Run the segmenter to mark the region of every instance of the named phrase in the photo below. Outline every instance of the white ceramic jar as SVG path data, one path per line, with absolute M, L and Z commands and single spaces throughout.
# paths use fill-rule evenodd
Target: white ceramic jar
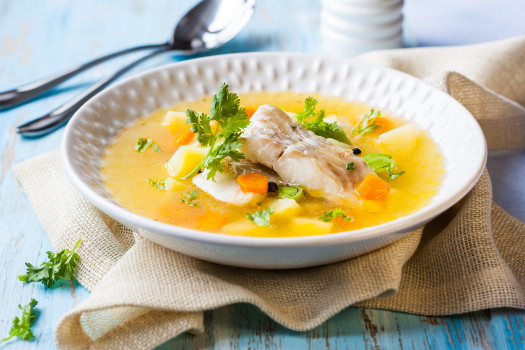
M 373 50 L 399 48 L 403 46 L 403 16 L 402 12 L 403 0 L 322 0 L 320 36 L 324 52 L 330 55 L 350 57 Z

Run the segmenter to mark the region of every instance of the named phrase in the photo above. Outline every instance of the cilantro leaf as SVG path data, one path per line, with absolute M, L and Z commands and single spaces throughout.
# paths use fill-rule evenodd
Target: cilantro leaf
M 48 288 L 52 287 L 57 280 L 62 279 L 70 281 L 73 280 L 74 271 L 80 258 L 75 251 L 81 241 L 79 238 L 72 250 L 64 249 L 57 253 L 49 251 L 47 253 L 49 260 L 48 262 L 44 262 L 39 266 L 34 266 L 29 263 L 26 263 L 27 269 L 26 274 L 18 276 L 18 279 L 26 283 L 35 282 L 41 282 Z
M 227 84 L 223 83 L 219 87 L 217 93 L 213 96 L 211 106 L 211 111 L 209 116 L 204 113 L 198 114 L 192 110 L 186 110 L 187 122 L 191 124 L 190 131 L 197 134 L 197 141 L 204 147 L 208 147 L 208 151 L 206 156 L 192 172 L 181 179 L 187 179 L 202 169 L 208 169 L 207 179 L 213 179 L 218 171 L 223 173 L 222 161 L 224 158 L 229 157 L 236 161 L 244 159 L 244 155 L 237 149 L 245 143 L 240 140 L 243 130 L 248 126 L 249 122 L 245 109 L 240 107 L 240 101 L 237 94 L 229 92 Z M 216 120 L 216 125 L 212 127 L 211 122 Z
M 329 222 L 338 217 L 343 217 L 341 218 L 345 220 L 350 222 L 354 221 L 352 217 L 346 216 L 341 208 L 331 211 L 327 211 L 317 218 L 325 222 Z
M 346 165 L 346 169 L 347 171 L 354 170 L 355 170 L 355 162 L 351 162 Z
M 325 110 L 323 109 L 316 113 L 315 111 L 318 101 L 311 97 L 305 99 L 304 110 L 298 113 L 296 117 L 298 122 L 305 128 L 312 131 L 317 135 L 326 138 L 331 138 L 344 143 L 350 144 L 350 141 L 341 127 L 336 123 L 338 122 L 329 123 L 323 120 L 325 116 Z
M 180 200 L 181 202 L 193 207 L 195 206 L 199 206 L 199 204 L 197 203 L 193 203 L 193 199 L 194 200 L 198 198 L 198 194 L 197 190 L 192 190 L 191 192 L 187 192 L 182 195 Z
M 149 184 L 155 188 L 162 190 L 167 190 L 167 186 L 165 180 L 162 180 L 154 181 L 151 179 L 145 179 L 145 181 L 149 183 Z
M 397 168 L 396 163 L 392 159 L 392 155 L 378 153 L 376 154 L 371 154 L 361 157 L 370 167 L 373 171 L 377 173 L 387 171 L 389 175 L 388 181 L 395 179 L 404 174 L 406 172 L 402 171 L 394 172 L 393 170 Z
M 364 135 L 362 134 L 373 132 L 373 131 L 382 127 L 381 125 L 376 125 L 376 121 L 378 116 L 382 115 L 380 111 L 376 111 L 372 108 L 369 114 L 364 115 L 362 119 L 356 127 L 352 130 L 351 135 L 351 136 L 355 134 Z
M 1 340 L 0 341 L 0 345 L 6 342 L 15 336 L 22 340 L 26 340 L 26 341 L 34 339 L 34 336 L 30 328 L 34 320 L 35 316 L 34 312 L 34 308 L 38 303 L 33 297 L 30 302 L 25 306 L 18 305 L 19 309 L 22 310 L 22 314 L 21 318 L 17 317 L 14 317 L 11 328 L 9 332 L 9 336 Z
M 163 152 L 163 151 L 158 144 L 155 144 L 154 147 L 154 151 L 157 152 Z
M 312 97 L 309 97 L 305 99 L 305 103 L 304 110 L 296 114 L 296 120 L 301 124 L 315 116 L 315 109 L 318 103 L 318 101 Z M 324 109 L 323 111 L 323 117 L 324 115 Z
M 270 222 L 270 217 L 274 210 L 270 208 L 266 208 L 266 209 L 259 211 L 255 212 L 254 214 L 250 213 L 246 213 L 247 216 L 249 220 L 253 222 L 257 225 L 260 226 L 264 226 L 271 227 Z
M 391 168 L 388 168 L 387 170 L 389 175 L 388 180 L 389 181 L 390 181 L 397 178 L 405 173 L 405 171 L 403 171 L 393 172 Z
M 144 152 L 153 145 L 153 140 L 151 139 L 143 138 L 139 138 L 133 148 L 138 152 L 142 153 Z

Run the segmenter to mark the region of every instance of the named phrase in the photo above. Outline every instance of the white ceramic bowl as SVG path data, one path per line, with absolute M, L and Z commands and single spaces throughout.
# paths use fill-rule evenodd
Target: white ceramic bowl
M 76 189 L 99 209 L 153 241 L 179 252 L 205 260 L 237 266 L 263 268 L 294 268 L 324 264 L 350 258 L 384 246 L 402 237 L 408 232 L 424 224 L 457 202 L 474 186 L 484 167 L 486 159 L 486 143 L 479 125 L 464 107 L 448 95 L 404 73 L 355 61 L 338 58 L 289 53 L 246 53 L 209 57 L 172 64 L 142 73 L 121 82 L 100 93 L 83 106 L 73 117 L 67 126 L 62 140 L 61 151 L 65 172 Z M 120 206 L 108 193 L 101 180 L 101 160 L 105 147 L 110 144 L 118 131 L 141 116 L 147 115 L 159 108 L 167 107 L 183 99 L 191 100 L 214 93 L 219 83 L 226 81 L 232 90 L 240 93 L 261 90 L 277 91 L 290 89 L 299 92 L 317 92 L 325 95 L 340 96 L 352 101 L 359 101 L 409 120 L 427 131 L 439 146 L 444 156 L 446 174 L 438 193 L 427 206 L 415 213 L 381 225 L 353 231 L 318 236 L 279 238 L 261 238 L 232 236 L 186 229 L 163 223 L 135 214 Z

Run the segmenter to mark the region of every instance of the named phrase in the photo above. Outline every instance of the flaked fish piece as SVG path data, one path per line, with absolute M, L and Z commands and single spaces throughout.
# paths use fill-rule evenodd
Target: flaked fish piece
M 215 181 L 207 179 L 208 170 L 206 170 L 201 173 L 196 175 L 192 179 L 193 184 L 200 189 L 220 201 L 238 206 L 244 206 L 254 204 L 264 199 L 266 195 L 254 193 L 246 193 L 242 191 L 235 177 L 230 174 L 218 172 L 215 176 Z
M 351 150 L 346 150 L 334 144 L 306 129 L 293 120 L 283 111 L 277 107 L 270 105 L 262 105 L 251 117 L 249 126 L 244 130 L 243 137 L 245 144 L 240 148 L 248 160 L 262 164 L 274 170 L 284 182 L 301 185 L 309 194 L 323 196 L 330 201 L 338 203 L 343 202 L 356 203 L 357 199 L 353 189 L 363 180 L 366 175 L 373 173 L 369 166 L 361 158 L 354 156 Z M 347 164 L 354 162 L 354 169 L 347 171 Z

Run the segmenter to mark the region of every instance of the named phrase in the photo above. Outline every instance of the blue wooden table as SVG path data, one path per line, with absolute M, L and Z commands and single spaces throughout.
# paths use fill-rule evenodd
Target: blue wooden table
M 206 333 L 198 336 L 184 335 L 162 345 L 161 349 L 218 348 L 254 349 L 327 348 L 347 349 L 372 348 L 416 349 L 445 348 L 484 349 L 493 348 L 523 348 L 525 336 L 525 312 L 513 310 L 490 310 L 449 317 L 427 317 L 380 310 L 347 308 L 321 326 L 309 332 L 294 332 L 280 326 L 253 306 L 243 304 L 225 307 L 205 313 Z M 129 1 L 125 0 L 72 2 L 64 0 L 33 1 L 29 0 L 0 0 L 0 90 L 5 90 L 111 51 L 140 44 L 162 42 L 167 38 L 177 20 L 196 1 L 186 0 Z M 103 65 L 68 82 L 46 97 L 23 106 L 0 113 L 0 339 L 8 332 L 13 316 L 18 314 L 17 304 L 27 304 L 32 297 L 39 301 L 37 318 L 34 326 L 35 342 L 13 342 L 6 349 L 53 349 L 54 327 L 61 316 L 90 294 L 77 283 L 64 283 L 47 290 L 40 284 L 23 285 L 16 277 L 24 271 L 24 262 L 38 263 L 44 260 L 46 250 L 53 249 L 24 195 L 18 187 L 11 171 L 13 164 L 59 147 L 62 130 L 40 139 L 24 139 L 15 134 L 15 125 L 43 114 L 71 98 L 98 79 L 138 56 L 133 56 Z M 481 42 L 525 34 L 525 4 L 523 0 L 485 1 L 407 1 L 405 8 L 407 41 L 410 46 L 451 45 Z M 215 53 L 247 51 L 276 51 L 319 52 L 319 0 L 260 0 L 254 17 L 244 32 L 235 40 Z M 508 174 L 525 173 L 525 152 L 491 156 L 488 166 L 494 185 L 496 202 L 525 222 L 525 186 L 521 178 Z M 134 72 L 183 59 L 176 55 L 164 55 L 136 68 Z

